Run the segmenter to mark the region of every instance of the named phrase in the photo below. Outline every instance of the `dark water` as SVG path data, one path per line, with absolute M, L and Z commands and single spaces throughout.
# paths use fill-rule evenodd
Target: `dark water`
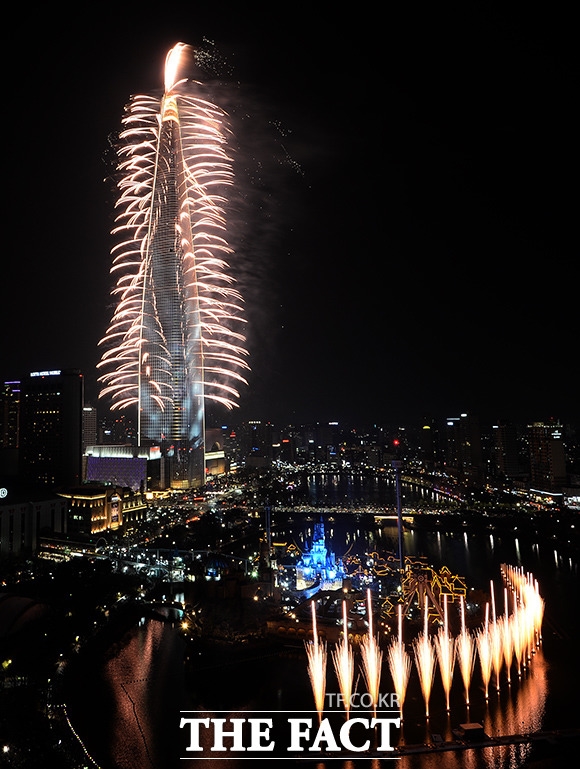
M 245 650 L 233 647 L 197 650 L 185 676 L 183 662 L 185 646 L 174 627 L 149 620 L 125 634 L 117 654 L 109 659 L 85 659 L 68 681 L 68 714 L 90 757 L 103 769 L 169 769 L 209 764 L 215 767 L 244 767 L 261 760 L 286 766 L 329 768 L 400 766 L 404 769 L 549 769 L 568 765 L 562 748 L 541 743 L 432 754 L 406 755 L 399 759 L 371 758 L 316 760 L 265 757 L 227 760 L 213 756 L 207 747 L 200 757 L 187 754 L 187 733 L 179 728 L 180 716 L 237 716 L 287 714 L 291 711 L 308 711 L 313 715 L 313 698 L 303 646 Z M 426 556 L 436 570 L 445 564 L 476 590 L 489 590 L 490 580 L 501 586 L 499 564 L 506 563 L 532 571 L 546 604 L 542 643 L 521 679 L 514 675 L 510 686 L 503 682 L 498 693 L 492 686 L 487 703 L 476 666 L 473 673 L 469 711 L 465 704 L 460 676 L 454 673 L 449 714 L 440 680 L 436 674 L 430 700 L 430 716 L 427 720 L 416 669 L 412 668 L 405 698 L 402 727 L 394 732 L 393 744 L 415 745 L 429 741 L 433 732 L 452 740 L 452 729 L 465 722 L 480 722 L 488 736 L 578 728 L 579 716 L 576 688 L 579 670 L 577 617 L 579 580 L 577 561 L 547 542 L 524 542 L 511 535 L 500 538 L 494 536 L 406 530 L 404 538 L 405 553 Z M 365 520 L 335 512 L 331 521 L 325 512 L 326 526 L 338 554 L 346 546 L 392 549 L 398 538 L 394 522 L 367 532 Z M 298 541 L 309 533 L 312 515 L 295 515 L 291 526 L 279 519 L 278 527 L 292 529 Z M 314 490 L 319 499 L 343 495 L 342 480 L 336 478 Z M 386 660 L 382 668 L 381 692 L 394 691 Z M 329 659 L 326 692 L 340 690 Z M 375 488 L 378 493 L 394 500 L 392 487 Z M 360 691 L 365 688 L 360 679 L 360 659 L 356 660 Z
M 394 481 L 390 476 L 376 475 L 325 473 L 317 473 L 309 476 L 304 500 L 312 505 L 327 506 L 333 508 L 343 506 L 347 509 L 361 505 L 377 505 L 387 507 L 395 510 L 397 502 L 397 493 Z M 445 496 L 421 487 L 401 484 L 401 502 L 403 506 L 408 505 L 418 508 L 445 501 Z

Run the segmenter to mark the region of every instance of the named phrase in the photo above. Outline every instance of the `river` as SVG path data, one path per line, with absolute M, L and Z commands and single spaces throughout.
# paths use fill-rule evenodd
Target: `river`
M 200 757 L 190 758 L 186 730 L 179 728 L 180 718 L 202 715 L 249 715 L 262 711 L 261 718 L 293 711 L 312 711 L 312 693 L 304 650 L 298 646 L 258 646 L 254 648 L 201 647 L 188 662 L 189 676 L 184 675 L 185 643 L 172 625 L 149 619 L 128 630 L 114 654 L 82 657 L 70 670 L 67 685 L 67 709 L 72 724 L 92 761 L 103 769 L 170 769 L 193 766 Z M 491 580 L 500 585 L 500 563 L 512 564 L 534 574 L 546 606 L 542 642 L 525 673 L 497 691 L 493 687 L 486 703 L 481 684 L 473 681 L 469 711 L 465 705 L 461 684 L 455 674 L 449 714 L 444 707 L 444 692 L 437 676 L 434 680 L 429 719 L 425 718 L 423 701 L 416 670 L 411 670 L 401 725 L 392 743 L 409 746 L 431 741 L 433 733 L 445 740 L 453 739 L 452 729 L 465 722 L 480 722 L 488 736 L 578 728 L 579 712 L 574 684 L 579 680 L 577 615 L 579 579 L 577 560 L 550 541 L 519 541 L 515 532 L 501 537 L 479 533 L 405 530 L 404 553 L 424 557 L 437 568 L 444 566 L 465 577 L 470 589 L 487 590 Z M 520 769 L 550 769 L 563 766 L 563 748 L 541 742 L 465 751 L 410 754 L 394 759 L 362 758 L 342 760 L 340 754 L 311 761 L 304 758 L 284 761 L 284 766 L 298 765 L 320 769 L 342 769 L 389 764 L 406 769 Z M 343 501 L 343 487 L 353 481 L 335 478 L 311 488 L 311 501 L 320 506 L 337 553 L 358 538 L 368 547 L 392 549 L 397 540 L 396 522 L 370 528 L 346 513 L 325 510 Z M 272 523 L 302 543 L 310 530 L 312 515 L 295 515 L 291 524 L 285 515 Z M 370 483 L 377 496 L 358 486 L 351 498 L 379 504 L 393 504 L 394 489 Z M 200 756 L 217 769 L 246 766 L 249 759 L 214 757 L 207 746 Z M 393 691 L 386 669 L 384 691 Z M 326 689 L 339 691 L 331 676 Z M 278 760 L 265 754 L 266 766 Z M 407 491 L 406 505 L 416 502 Z

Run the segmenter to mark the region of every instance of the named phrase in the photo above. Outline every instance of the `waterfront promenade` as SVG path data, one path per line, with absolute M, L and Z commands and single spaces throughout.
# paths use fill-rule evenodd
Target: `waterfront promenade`
M 563 749 L 568 749 L 576 755 L 580 741 L 580 729 L 568 729 L 562 730 L 542 731 L 522 734 L 500 735 L 493 737 L 485 735 L 477 739 L 464 739 L 444 740 L 437 742 L 419 744 L 399 745 L 395 748 L 393 756 L 399 756 L 411 754 L 452 751 L 460 751 L 514 745 L 519 745 L 540 742 Z

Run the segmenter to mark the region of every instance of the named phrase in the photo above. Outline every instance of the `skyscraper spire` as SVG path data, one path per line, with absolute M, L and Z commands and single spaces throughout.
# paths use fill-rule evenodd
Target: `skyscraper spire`
M 203 482 L 205 467 L 203 450 L 205 403 L 208 398 L 230 409 L 237 405 L 238 387 L 245 383 L 244 372 L 247 368 L 244 330 L 243 302 L 226 260 L 232 252 L 227 240 L 226 190 L 233 182 L 232 162 L 227 150 L 227 115 L 204 97 L 201 83 L 181 77 L 191 48 L 180 43 L 167 54 L 163 96 L 133 95 L 124 114 L 118 148 L 118 191 L 111 272 L 117 279 L 112 294 L 116 304 L 106 336 L 101 343 L 105 347 L 100 363 L 101 397 L 109 398 L 113 409 L 138 408 L 139 443 L 160 443 L 172 460 L 171 485 L 182 488 Z

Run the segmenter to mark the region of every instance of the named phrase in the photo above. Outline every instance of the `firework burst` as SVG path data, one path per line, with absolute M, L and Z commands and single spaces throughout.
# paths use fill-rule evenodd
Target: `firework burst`
M 139 439 L 203 441 L 205 400 L 216 401 L 229 409 L 237 405 L 240 384 L 245 384 L 244 371 L 248 369 L 245 347 L 243 301 L 234 284 L 227 260 L 232 251 L 228 245 L 226 219 L 227 188 L 233 183 L 232 161 L 227 151 L 228 115 L 204 96 L 202 85 L 183 76 L 190 52 L 188 45 L 178 44 L 167 55 L 163 96 L 134 95 L 127 106 L 118 143 L 118 190 L 111 274 L 117 279 L 112 295 L 116 305 L 103 344 L 100 397 L 109 397 L 113 410 L 138 406 Z
M 434 640 L 441 678 L 446 697 L 446 710 L 450 711 L 450 692 L 452 683 L 455 660 L 455 643 L 449 632 L 448 623 L 447 595 L 444 596 L 444 625 L 439 630 Z
M 414 657 L 425 705 L 425 712 L 427 719 L 429 716 L 429 704 L 435 672 L 436 658 L 433 645 L 429 636 L 428 627 L 428 603 L 426 599 L 424 611 L 424 629 L 413 641 Z
M 308 671 L 314 698 L 315 704 L 321 722 L 324 709 L 324 704 L 326 689 L 327 643 L 320 640 L 318 634 L 317 627 L 315 601 L 311 603 L 312 629 L 313 636 L 312 641 L 305 642 L 308 664 Z
M 492 653 L 491 640 L 489 632 L 489 605 L 486 603 L 486 614 L 484 627 L 477 632 L 477 647 L 485 696 L 485 699 L 488 700 L 489 692 L 489 685 L 492 669 Z
M 368 691 L 372 700 L 374 712 L 376 716 L 376 709 L 379 697 L 379 689 L 380 685 L 382 661 L 383 653 L 379 646 L 378 639 L 374 634 L 373 627 L 370 589 L 367 593 L 367 613 L 369 628 L 368 633 L 361 642 L 362 668 Z
M 348 637 L 348 625 L 346 601 L 343 601 L 343 634 L 341 639 L 332 652 L 332 658 L 339 685 L 340 691 L 342 695 L 347 718 L 349 716 L 351 697 L 353 689 L 354 669 L 354 653 Z
M 469 692 L 475 659 L 476 649 L 474 639 L 470 632 L 467 630 L 465 622 L 465 601 L 462 597 L 461 604 L 461 632 L 455 641 L 456 645 L 456 656 L 464 687 L 466 705 L 469 706 Z
M 399 630 L 398 637 L 391 640 L 388 650 L 389 667 L 394 686 L 398 699 L 399 707 L 402 717 L 405 698 L 412 664 L 410 655 L 406 651 L 403 643 L 402 622 L 402 607 L 399 603 L 398 610 L 398 626 Z

